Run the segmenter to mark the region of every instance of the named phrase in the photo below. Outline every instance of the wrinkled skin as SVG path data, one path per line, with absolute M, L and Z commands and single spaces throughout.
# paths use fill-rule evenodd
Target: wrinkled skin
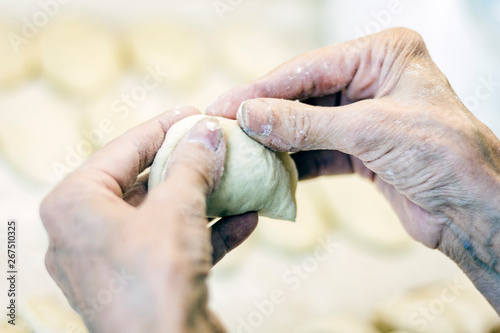
M 298 57 L 263 77 L 225 93 L 208 108 L 207 113 L 237 119 L 245 132 L 255 140 L 275 150 L 295 152 L 294 157 L 302 179 L 326 175 L 356 173 L 371 180 L 390 202 L 406 230 L 416 240 L 432 248 L 437 248 L 456 261 L 496 309 L 500 312 L 500 277 L 497 259 L 500 252 L 500 143 L 491 131 L 471 114 L 455 94 L 445 77 L 432 61 L 421 37 L 415 32 L 404 29 L 392 29 L 365 38 L 316 50 Z
M 497 258 L 500 251 L 499 229 L 500 217 L 500 143 L 488 128 L 477 120 L 458 99 L 446 79 L 432 61 L 419 34 L 403 29 L 393 29 L 366 38 L 324 48 L 302 55 L 258 80 L 236 88 L 217 99 L 206 112 L 237 119 L 248 135 L 272 149 L 295 152 L 294 158 L 303 179 L 329 174 L 357 173 L 372 180 L 388 199 L 411 236 L 429 247 L 441 250 L 461 267 L 496 309 L 500 310 L 500 278 Z M 49 272 L 93 332 L 222 332 L 223 329 L 207 308 L 207 289 L 205 280 L 213 261 L 245 239 L 257 224 L 254 212 L 217 223 L 212 235 L 206 227 L 205 199 L 217 184 L 222 172 L 225 146 L 220 130 L 210 131 L 205 123 L 198 124 L 173 154 L 165 182 L 146 195 L 145 180 L 138 175 L 150 164 L 168 129 L 174 122 L 197 112 L 189 107 L 167 113 L 130 131 L 94 155 L 86 164 L 63 181 L 42 203 L 40 214 L 51 239 L 46 261 Z M 96 310 L 89 298 L 97 298 L 103 290 L 112 290 L 112 300 Z M 117 293 L 116 272 L 126 275 L 125 287 Z M 238 106 L 248 100 L 238 113 Z
M 184 117 L 198 113 L 195 109 L 186 107 L 168 112 L 129 131 L 94 155 L 79 169 L 65 179 L 41 204 L 41 216 L 50 238 L 50 246 L 45 260 L 48 271 L 61 288 L 73 307 L 81 314 L 88 328 L 93 332 L 224 332 L 223 328 L 208 310 L 206 278 L 212 265 L 251 234 L 257 223 L 256 212 L 222 219 L 211 230 L 207 228 L 205 199 L 214 189 L 221 177 L 225 158 L 225 143 L 220 126 L 214 131 L 208 129 L 206 121 L 199 122 L 181 142 L 170 160 L 165 181 L 147 195 L 147 178 L 138 175 L 150 165 L 170 126 Z

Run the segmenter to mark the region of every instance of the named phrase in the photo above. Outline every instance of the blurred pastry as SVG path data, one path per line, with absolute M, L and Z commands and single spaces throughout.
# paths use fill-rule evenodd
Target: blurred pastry
M 120 44 L 113 32 L 105 26 L 89 20 L 74 18 L 67 18 L 60 20 L 54 21 L 40 32 L 40 44 L 42 67 L 43 73 L 57 84 L 60 89 L 87 98 L 92 98 L 105 92 L 112 84 L 121 72 L 122 62 Z
M 224 66 L 227 66 L 230 71 L 238 75 L 244 81 L 252 80 L 267 73 L 276 67 L 294 57 L 298 54 L 289 41 L 272 30 L 261 30 L 258 26 L 254 24 L 247 26 L 241 23 L 235 23 L 220 30 L 214 39 L 214 44 L 220 45 L 218 58 Z
M 438 282 L 412 289 L 393 299 L 386 301 L 374 310 L 373 315 L 374 324 L 383 332 L 391 332 L 395 330 L 425 333 L 458 333 L 489 332 L 499 325 L 500 321 L 491 307 L 470 282 L 464 277 Z
M 49 295 L 34 295 L 26 298 L 26 303 L 24 309 L 27 322 L 33 327 L 34 332 L 39 333 L 89 333 L 82 319 L 70 306 L 66 300 L 60 297 Z
M 339 314 L 331 317 L 309 323 L 300 327 L 296 332 L 303 333 L 378 333 L 378 331 L 372 326 L 363 319 L 358 317 L 354 315 L 344 314 Z
M 374 246 L 381 249 L 399 249 L 413 242 L 400 223 L 387 200 L 377 190 L 374 185 L 356 175 L 350 175 L 348 176 L 321 177 L 321 184 L 329 201 L 328 206 L 332 215 L 333 222 L 339 223 L 341 228 L 345 231 L 361 244 L 368 246 Z
M 132 75 L 128 75 L 123 77 L 118 83 L 107 95 L 88 105 L 85 111 L 86 121 L 83 125 L 82 133 L 85 137 L 93 142 L 97 148 L 99 148 L 122 134 L 129 129 L 158 115 L 168 110 L 175 108 L 180 102 L 178 98 L 161 89 L 148 90 L 144 96 L 138 96 L 135 92 L 143 86 L 143 82 Z
M 22 316 L 18 314 L 16 314 L 15 325 L 8 323 L 8 320 L 12 320 L 8 317 L 5 317 L 8 319 L 3 319 L 0 323 L 0 332 L 5 333 L 32 333 L 33 331 L 31 328 Z
M 0 22 L 0 34 L 3 38 L 0 38 L 0 87 L 7 88 L 21 83 L 34 74 L 37 69 L 39 64 L 38 41 L 36 36 L 25 36 L 22 32 L 21 27 L 5 22 Z
M 188 91 L 198 84 L 208 66 L 210 55 L 201 34 L 189 25 L 170 21 L 158 20 L 151 20 L 137 25 L 130 31 L 127 38 L 130 56 L 134 67 L 139 71 L 140 75 L 150 75 L 157 82 L 167 88 L 182 92 Z
M 264 240 L 282 250 L 295 252 L 298 251 L 308 251 L 315 248 L 330 230 L 325 223 L 321 208 L 315 204 L 315 199 L 318 194 L 317 189 L 318 184 L 316 181 L 299 182 L 296 193 L 297 209 L 297 213 L 296 222 L 293 223 L 285 221 L 275 220 L 263 217 L 259 217 L 259 225 L 257 229 L 258 232 Z
M 213 69 L 202 81 L 199 86 L 188 95 L 186 99 L 189 105 L 199 108 L 202 112 L 219 96 L 230 89 L 236 86 L 240 83 L 230 75 L 218 69 Z
M 63 101 L 42 84 L 33 83 L 17 91 L 6 94 L 0 99 L 0 153 L 5 156 L 8 162 L 24 174 L 31 180 L 41 184 L 54 184 L 72 170 L 78 166 L 92 153 L 94 148 L 89 141 L 81 137 L 80 126 L 81 113 L 76 107 Z

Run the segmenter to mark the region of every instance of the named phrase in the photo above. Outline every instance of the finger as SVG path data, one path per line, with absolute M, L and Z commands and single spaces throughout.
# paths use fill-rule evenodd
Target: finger
M 201 113 L 193 107 L 181 107 L 166 112 L 159 116 L 151 120 L 131 129 L 124 134 L 108 144 L 96 153 L 77 171 L 78 175 L 95 180 L 121 198 L 126 191 L 135 183 L 139 174 L 150 165 L 156 153 L 160 147 L 169 128 L 176 122 L 188 116 Z
M 237 117 L 240 125 L 245 132 L 256 141 L 275 150 L 282 151 L 335 150 L 358 157 L 364 161 L 369 160 L 391 149 L 397 130 L 391 127 L 396 121 L 391 119 L 392 113 L 388 112 L 389 106 L 384 100 L 367 100 L 340 107 L 317 107 L 291 101 L 274 99 L 258 99 L 244 102 L 240 108 Z
M 330 95 L 343 91 L 345 100 L 354 101 L 387 95 L 394 87 L 398 80 L 391 80 L 392 76 L 388 75 L 392 70 L 393 65 L 399 64 L 398 59 L 407 57 L 409 53 L 425 54 L 425 47 L 420 36 L 416 33 L 407 29 L 396 28 L 355 40 L 319 49 L 302 55 L 282 65 L 267 75 L 247 84 L 235 88 L 227 92 L 214 101 L 206 110 L 206 114 L 223 116 L 234 119 L 238 108 L 243 101 L 258 98 L 280 98 L 292 100 L 302 100 Z
M 223 218 L 212 227 L 212 233 L 211 237 L 213 249 L 212 257 L 214 265 L 222 259 L 225 255 L 238 246 L 250 236 L 256 228 L 258 223 L 258 216 L 256 212 L 250 212 L 241 215 Z
M 223 132 L 220 122 L 215 119 L 205 119 L 198 122 L 181 141 L 175 149 L 166 166 L 165 180 L 149 192 L 146 202 L 153 206 L 157 206 L 159 214 L 165 211 L 165 204 L 181 209 L 185 213 L 201 217 L 206 217 L 206 199 L 219 183 L 223 173 L 226 149 Z
M 227 92 L 214 101 L 206 110 L 206 114 L 222 116 L 235 119 L 237 110 L 242 102 L 249 99 L 262 98 L 279 98 L 297 100 L 301 100 L 333 94 L 343 90 L 352 80 L 360 63 L 359 47 L 354 47 L 358 43 L 351 42 L 344 44 L 336 45 L 316 50 L 300 56 L 284 64 L 265 76 L 247 84 L 235 88 Z

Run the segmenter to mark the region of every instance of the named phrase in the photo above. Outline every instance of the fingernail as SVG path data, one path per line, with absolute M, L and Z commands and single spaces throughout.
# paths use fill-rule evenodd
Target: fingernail
M 259 100 L 248 100 L 241 104 L 237 114 L 237 119 L 239 119 L 244 131 L 252 133 L 259 135 L 268 136 L 271 134 L 273 125 L 273 119 L 271 111 L 271 106 Z
M 188 137 L 188 141 L 200 143 L 209 149 L 213 151 L 217 151 L 222 143 L 223 133 L 221 125 L 219 121 L 214 119 L 207 119 L 200 121 L 193 127 L 189 133 Z

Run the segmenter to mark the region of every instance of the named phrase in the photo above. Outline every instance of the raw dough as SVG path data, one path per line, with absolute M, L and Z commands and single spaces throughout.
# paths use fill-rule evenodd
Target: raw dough
M 240 76 L 243 81 L 250 80 L 265 74 L 298 54 L 293 47 L 294 43 L 289 43 L 283 39 L 281 35 L 272 30 L 265 30 L 256 26 L 253 23 L 249 26 L 241 23 L 233 24 L 222 30 L 216 36 L 216 41 L 220 46 L 220 51 L 217 58 L 221 60 L 221 65 L 225 66 L 230 71 Z
M 498 317 L 493 309 L 467 278 L 463 277 L 433 283 L 409 290 L 397 297 L 389 300 L 378 306 L 372 314 L 373 320 L 377 326 L 383 329 L 397 330 L 413 332 L 432 333 L 442 333 L 491 332 L 494 327 L 498 327 L 499 322 Z
M 297 173 L 294 162 L 288 154 L 271 151 L 250 138 L 241 130 L 236 121 L 223 118 L 219 118 L 224 130 L 227 147 L 225 169 L 219 186 L 207 201 L 207 216 L 214 217 L 230 216 L 252 211 L 258 211 L 260 215 L 285 220 L 295 220 L 296 215 L 295 194 L 297 179 Z M 151 189 L 164 179 L 168 159 L 179 142 L 188 131 L 199 121 L 210 116 L 198 115 L 184 119 L 172 126 L 167 134 L 163 145 L 157 154 L 150 171 L 149 185 Z
M 24 309 L 26 320 L 34 330 L 34 332 L 41 333 L 68 332 L 88 333 L 88 331 L 81 316 L 79 315 L 72 309 L 67 300 L 56 295 L 46 294 L 48 295 L 33 295 L 26 297 Z M 86 310 L 89 316 L 94 315 L 92 308 Z
M 80 133 L 81 109 L 61 99 L 56 95 L 41 82 L 34 82 L 3 96 L 0 100 L 0 152 L 10 164 L 23 173 L 27 178 L 40 184 L 54 184 L 60 181 L 63 176 L 78 166 L 93 153 L 92 144 Z
M 331 317 L 326 318 L 308 323 L 298 329 L 298 332 L 303 333 L 377 333 L 378 331 L 372 326 L 363 319 L 356 315 L 348 314 L 336 314 Z
M 319 205 L 320 201 L 318 196 L 321 196 L 321 189 L 320 185 L 322 178 L 305 182 L 300 182 L 297 187 L 296 198 L 298 208 L 297 213 L 296 224 L 285 223 L 261 217 L 260 222 L 266 221 L 266 223 L 260 223 L 257 232 L 267 242 L 274 245 L 281 250 L 293 252 L 302 251 L 310 251 L 318 245 L 320 240 L 329 234 L 330 229 L 324 218 L 322 207 Z
M 4 88 L 13 86 L 21 83 L 35 73 L 37 68 L 38 54 L 37 39 L 25 39 L 20 32 L 20 27 L 7 23 L 0 22 L 0 46 L 0 87 Z
M 175 88 L 176 92 L 189 90 L 200 80 L 208 66 L 207 62 L 210 58 L 208 50 L 200 33 L 184 23 L 168 22 L 164 20 L 149 20 L 136 26 L 129 34 L 127 39 L 132 62 L 141 75 L 148 74 L 153 71 L 157 73 L 157 79 L 161 80 L 162 85 L 169 89 Z
M 137 100 L 131 104 L 128 103 L 127 98 L 133 95 L 134 88 L 142 84 L 135 75 L 126 75 L 120 79 L 117 85 L 105 96 L 87 107 L 85 111 L 86 120 L 83 131 L 85 136 L 94 138 L 93 142 L 96 147 L 100 147 L 121 135 L 129 129 L 149 120 L 170 109 L 182 104 L 182 101 L 171 94 L 162 89 L 149 91 L 147 97 L 143 100 Z
M 369 182 L 356 175 L 322 177 L 321 185 L 323 189 L 326 202 L 325 208 L 330 209 L 331 221 L 357 241 L 364 246 L 375 248 L 382 250 L 400 250 L 412 244 L 413 242 L 402 226 L 386 198 Z
M 121 72 L 122 62 L 119 45 L 115 36 L 107 27 L 85 20 L 73 18 L 68 18 L 51 24 L 41 32 L 40 45 L 43 71 L 45 75 L 56 82 L 60 88 L 85 97 L 93 97 L 101 94 L 109 88 Z
M 31 333 L 33 332 L 30 327 L 26 322 L 24 318 L 18 314 L 16 314 L 15 325 L 8 323 L 8 320 L 11 320 L 10 317 L 7 317 L 0 322 L 0 332 L 5 333 Z

